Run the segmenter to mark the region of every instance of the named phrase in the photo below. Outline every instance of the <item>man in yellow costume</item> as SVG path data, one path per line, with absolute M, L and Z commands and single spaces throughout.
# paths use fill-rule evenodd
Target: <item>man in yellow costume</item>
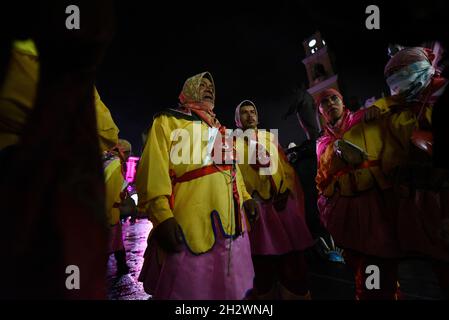
M 0 90 L 0 153 L 2 162 L 7 166 L 16 153 L 30 116 L 34 112 L 36 96 L 41 79 L 39 57 L 34 41 L 30 40 L 13 42 L 7 72 Z M 83 242 L 78 240 L 75 236 L 85 236 L 85 239 L 95 239 L 96 243 L 92 245 L 91 252 L 76 256 L 77 260 L 90 265 L 99 264 L 94 269 L 98 271 L 103 268 L 103 252 L 105 257 L 107 252 L 98 250 L 107 249 L 101 246 L 103 233 L 107 235 L 104 211 L 99 206 L 97 211 L 103 215 L 99 217 L 86 217 L 86 212 L 91 215 L 91 211 L 82 212 L 71 220 L 64 216 L 69 210 L 57 215 L 62 221 L 55 219 L 49 221 L 52 223 L 61 222 L 58 231 L 61 243 L 61 254 L 72 257 L 74 253 L 84 252 L 86 248 L 82 246 Z M 108 109 L 102 102 L 96 88 L 91 87 L 92 97 L 95 106 L 97 133 L 100 151 L 110 150 L 118 144 L 118 129 L 114 122 Z M 104 279 L 99 271 L 90 273 L 86 272 L 84 280 L 93 283 L 98 283 L 98 287 L 104 287 Z M 66 208 L 77 208 L 77 205 L 70 204 L 67 200 L 49 199 L 43 199 L 43 201 L 56 202 L 61 200 Z M 42 127 L 41 132 L 52 132 L 52 125 L 49 121 L 46 126 Z M 32 154 L 30 159 L 37 156 L 46 158 L 45 150 L 40 150 L 41 154 Z M 46 264 L 51 265 L 52 261 L 46 255 L 42 255 L 47 258 Z M 95 292 L 95 288 L 94 293 L 95 297 L 101 296 L 102 291 Z M 99 194 L 89 194 L 86 198 L 93 197 Z M 37 244 L 36 251 L 43 250 Z M 90 204 L 96 201 L 85 201 Z M 62 182 L 69 185 L 70 181 Z M 98 162 L 101 157 L 98 153 Z M 52 252 L 47 255 L 57 254 Z M 58 140 L 61 137 L 53 137 Z M 63 234 L 68 238 L 62 238 Z M 84 228 L 79 228 L 80 224 Z
M 112 38 L 114 22 L 113 7 L 108 1 L 83 2 L 83 10 L 90 13 L 83 18 L 83 27 L 75 32 L 65 29 L 60 19 L 66 7 L 63 2 L 41 3 L 37 6 L 17 6 L 16 10 L 2 10 L 12 18 L 1 40 L 1 48 L 9 50 L 2 53 L 2 67 L 0 95 L 1 141 L 0 157 L 7 156 L 8 160 L 2 163 L 3 173 L 1 178 L 2 212 L 8 213 L 8 227 L 2 233 L 1 242 L 4 246 L 3 265 L 0 273 L 9 275 L 2 282 L 1 297 L 12 299 L 106 299 L 107 231 L 104 210 L 104 190 L 93 95 L 93 84 L 106 49 Z M 39 73 L 37 91 L 25 81 L 33 80 L 24 64 L 16 64 L 19 55 L 13 47 L 13 39 L 23 39 L 23 37 L 35 37 L 39 55 Z M 70 283 L 66 282 L 68 273 L 75 275 L 79 269 L 82 275 Z M 26 114 L 26 121 L 20 122 L 22 114 Z M 14 140 L 14 134 L 20 137 L 17 144 Z M 28 106 L 21 103 L 32 100 Z M 30 96 L 30 89 L 35 93 Z
M 254 103 L 246 99 L 238 105 L 235 112 L 235 123 L 238 128 L 244 130 L 237 138 L 237 151 L 239 164 L 247 190 L 259 205 L 259 218 L 255 222 L 250 234 L 252 256 L 255 274 L 252 297 L 256 299 L 276 299 L 289 300 L 310 299 L 309 288 L 307 276 L 307 266 L 304 255 L 304 250 L 313 245 L 313 240 L 305 221 L 303 194 L 294 170 L 290 165 L 282 149 L 278 146 L 277 139 L 272 132 L 258 129 L 258 112 Z
M 381 123 L 381 110 L 376 107 L 350 112 L 343 103 L 343 96 L 336 89 L 326 89 L 317 98 L 316 102 L 324 119 L 324 133 L 317 143 L 318 169 L 316 180 L 319 193 L 318 205 L 322 221 L 335 240 L 336 244 L 344 249 L 345 260 L 355 273 L 356 299 L 396 299 L 398 294 L 397 279 L 397 266 L 400 255 L 394 227 L 392 185 L 380 168 L 393 165 L 395 159 L 385 154 L 384 150 L 394 150 L 385 140 L 385 131 Z M 378 266 L 380 275 L 380 290 L 368 290 L 365 284 L 367 275 L 366 268 L 370 265 Z
M 243 299 L 251 287 L 254 274 L 248 234 L 248 220 L 244 214 L 255 215 L 256 205 L 247 192 L 238 167 L 234 160 L 225 165 L 212 160 L 211 148 L 225 128 L 217 120 L 213 111 L 215 98 L 215 88 L 211 73 L 205 72 L 187 79 L 179 96 L 180 104 L 177 109 L 168 109 L 155 116 L 149 134 L 139 165 L 136 181 L 139 203 L 139 211 L 148 213 L 154 228 L 150 234 L 143 267 L 139 278 L 144 284 L 144 289 L 156 299 Z M 225 143 L 220 150 L 213 150 L 226 156 L 232 154 L 232 150 Z
M 432 65 L 433 53 L 425 48 L 416 47 L 403 49 L 394 55 L 387 64 L 384 71 L 392 96 L 380 99 L 371 108 L 351 113 L 344 108 L 340 94 L 334 90 L 322 93 L 318 100 L 321 112 L 326 121 L 326 132 L 317 145 L 320 164 L 317 181 L 321 196 L 319 202 L 322 217 L 336 241 L 345 248 L 349 264 L 356 269 L 356 296 L 361 299 L 379 298 L 384 299 L 397 298 L 397 272 L 398 258 L 409 257 L 424 257 L 430 259 L 443 293 L 449 297 L 449 249 L 444 237 L 444 229 L 449 218 L 449 173 L 431 165 L 432 148 L 431 119 L 433 106 L 446 87 L 448 81 L 439 76 Z M 381 274 L 380 290 L 366 290 L 364 283 L 366 275 L 364 271 L 369 264 L 378 266 Z M 367 123 L 362 119 L 375 121 Z
M 121 221 L 120 219 L 121 209 L 125 204 L 125 198 L 129 198 L 126 189 L 128 185 L 125 179 L 126 171 L 126 163 L 129 157 L 131 150 L 131 144 L 126 140 L 120 138 L 117 147 L 113 151 L 104 152 L 103 159 L 104 174 L 106 186 L 106 212 L 110 228 L 110 242 L 109 253 L 113 253 L 117 264 L 117 274 L 121 275 L 129 273 L 129 268 L 126 262 L 126 252 L 123 241 Z
M 432 162 L 433 146 L 432 123 L 432 115 L 433 107 L 446 88 L 448 81 L 439 75 L 433 66 L 434 54 L 430 49 L 419 47 L 412 47 L 402 49 L 391 57 L 384 70 L 385 77 L 392 93 L 391 97 L 381 99 L 374 104 L 389 114 L 390 120 L 387 127 L 390 134 L 385 136 L 389 145 L 397 145 L 393 150 L 385 149 L 383 158 L 395 158 L 394 165 L 384 166 L 383 170 L 394 180 L 394 188 L 398 206 L 393 217 L 397 226 L 397 237 L 400 248 L 404 255 L 410 257 L 423 257 L 429 259 L 438 278 L 441 291 L 449 298 L 449 247 L 444 238 L 444 226 L 448 226 L 449 218 L 449 173 L 447 169 L 435 167 Z

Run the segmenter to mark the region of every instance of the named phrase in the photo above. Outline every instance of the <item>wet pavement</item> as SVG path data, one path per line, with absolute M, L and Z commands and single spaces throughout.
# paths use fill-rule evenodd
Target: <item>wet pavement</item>
M 151 296 L 145 293 L 143 289 L 142 283 L 137 281 L 143 262 L 143 257 L 147 244 L 147 237 L 153 225 L 147 219 L 138 220 L 134 223 L 128 219 L 122 226 L 124 242 L 124 245 L 126 249 L 127 263 L 130 268 L 130 273 L 123 276 L 116 276 L 116 265 L 114 256 L 110 255 L 108 263 L 108 268 L 107 277 L 109 290 L 108 291 L 108 298 L 112 300 L 148 300 Z
M 108 283 L 109 287 L 108 298 L 112 300 L 146 300 L 152 297 L 144 292 L 142 285 L 137 279 L 143 263 L 143 256 L 146 246 L 147 237 L 152 227 L 151 223 L 147 220 L 137 220 L 134 224 L 128 219 L 123 225 L 124 242 L 127 253 L 128 264 L 130 268 L 130 273 L 117 278 L 114 256 L 110 256 L 108 264 Z M 352 274 L 345 265 L 326 262 L 311 253 L 308 257 L 312 298 L 316 300 L 352 300 L 354 296 L 354 283 Z M 442 299 L 441 293 L 429 262 L 421 260 L 408 260 L 401 263 L 399 267 L 399 272 L 401 287 L 404 299 L 429 300 Z

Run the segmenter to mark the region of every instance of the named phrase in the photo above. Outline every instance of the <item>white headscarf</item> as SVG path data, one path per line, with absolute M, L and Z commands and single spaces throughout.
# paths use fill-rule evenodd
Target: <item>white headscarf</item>
M 258 112 L 256 106 L 252 101 L 248 100 L 244 100 L 236 107 L 235 114 L 235 123 L 237 127 L 243 130 L 243 126 L 240 119 L 240 109 L 242 106 L 251 105 L 253 106 L 257 115 L 258 115 Z

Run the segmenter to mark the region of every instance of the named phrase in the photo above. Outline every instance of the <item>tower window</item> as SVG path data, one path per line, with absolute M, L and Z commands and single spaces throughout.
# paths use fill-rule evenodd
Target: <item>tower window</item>
M 312 48 L 316 45 L 316 42 L 317 44 L 316 39 L 313 39 L 309 41 L 308 45 L 311 49 Z
M 313 72 L 313 80 L 317 82 L 321 81 L 327 78 L 327 74 L 328 75 L 324 67 L 321 63 L 317 63 L 313 65 L 312 74 Z

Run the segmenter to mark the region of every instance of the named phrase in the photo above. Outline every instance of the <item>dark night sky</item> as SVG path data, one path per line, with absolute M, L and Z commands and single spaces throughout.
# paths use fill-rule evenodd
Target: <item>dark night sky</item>
M 302 41 L 319 29 L 336 59 L 336 65 L 344 97 L 357 96 L 363 100 L 372 96 L 379 97 L 384 89 L 383 68 L 387 60 L 386 49 L 389 42 L 394 41 L 406 45 L 417 45 L 423 40 L 435 40 L 442 33 L 433 31 L 447 28 L 443 12 L 447 11 L 446 1 L 427 1 L 419 6 L 413 5 L 394 7 L 378 1 L 357 3 L 350 1 L 330 4 L 321 1 L 305 2 L 297 1 L 243 2 L 200 2 L 186 1 L 181 4 L 167 2 L 142 7 L 142 1 L 117 1 L 117 31 L 99 73 L 97 85 L 103 100 L 109 108 L 121 132 L 121 136 L 131 141 L 136 153 L 141 145 L 140 134 L 150 123 L 155 112 L 164 108 L 176 106 L 178 95 L 186 78 L 202 71 L 210 71 L 214 77 L 217 93 L 216 112 L 221 122 L 229 127 L 234 127 L 233 118 L 235 106 L 243 99 L 251 99 L 257 104 L 260 113 L 261 127 L 279 129 L 281 142 L 299 141 L 304 138 L 294 116 L 285 121 L 281 117 L 287 110 L 292 99 L 293 88 L 306 80 L 305 71 L 301 61 L 304 57 Z M 380 30 L 366 30 L 365 25 L 365 7 L 370 4 L 378 4 L 382 20 Z

